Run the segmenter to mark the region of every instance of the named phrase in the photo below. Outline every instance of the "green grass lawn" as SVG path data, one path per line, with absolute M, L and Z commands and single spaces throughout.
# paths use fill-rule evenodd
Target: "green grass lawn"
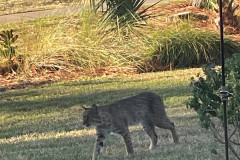
M 191 95 L 190 78 L 202 70 L 200 69 L 186 69 L 181 70 L 151 73 L 128 76 L 116 77 L 102 77 L 87 79 L 81 79 L 69 82 L 62 82 L 49 84 L 34 88 L 29 88 L 18 90 L 12 90 L 0 94 L 0 159 L 15 160 L 26 159 L 37 160 L 68 160 L 81 159 L 79 160 L 91 159 L 95 138 L 95 129 L 83 129 L 82 122 L 82 105 L 88 105 L 95 103 L 100 105 L 111 103 L 124 97 L 130 96 L 143 91 L 152 91 L 162 96 L 167 106 L 167 112 L 171 120 L 175 123 L 177 131 L 180 137 L 180 144 L 175 145 L 172 141 L 171 133 L 167 130 L 161 129 L 157 129 L 157 133 L 159 140 L 157 148 L 149 152 L 148 147 L 150 143 L 146 134 L 139 125 L 131 127 L 131 134 L 135 151 L 134 155 L 127 156 L 122 138 L 117 135 L 112 135 L 107 138 L 106 144 L 100 157 L 103 160 L 118 159 L 157 160 L 161 159 L 172 160 L 194 160 L 208 160 L 223 159 L 224 155 L 224 146 L 217 143 L 212 137 L 210 132 L 203 129 L 199 126 L 198 119 L 195 112 L 186 108 L 186 101 Z M 217 154 L 210 153 L 214 150 Z
M 112 135 L 107 138 L 106 144 L 100 157 L 101 160 L 125 159 L 138 160 L 224 160 L 224 146 L 216 142 L 210 132 L 200 128 L 197 115 L 194 111 L 186 108 L 186 102 L 191 95 L 190 78 L 198 73 L 202 69 L 186 69 L 181 70 L 140 74 L 116 77 L 112 76 L 91 78 L 83 78 L 72 81 L 54 83 L 18 90 L 11 90 L 0 94 L 0 160 L 87 160 L 91 159 L 95 138 L 95 128 L 84 129 L 82 125 L 82 105 L 90 105 L 94 103 L 101 105 L 108 104 L 126 97 L 131 96 L 143 91 L 151 91 L 160 95 L 167 106 L 166 110 L 171 120 L 175 123 L 177 131 L 180 137 L 180 144 L 174 145 L 170 131 L 156 128 L 159 139 L 157 149 L 148 151 L 149 139 L 140 126 L 130 127 L 135 153 L 130 156 L 126 155 L 124 143 L 121 137 L 117 135 Z M 152 34 L 160 28 L 151 21 L 149 27 L 142 32 L 149 36 L 117 37 L 112 34 L 102 37 L 98 30 L 99 26 L 98 16 L 90 14 L 87 10 L 77 15 L 40 18 L 33 21 L 4 24 L 0 26 L 0 30 L 13 29 L 15 34 L 20 36 L 16 43 L 18 47 L 17 54 L 23 54 L 26 60 L 25 73 L 30 73 L 31 67 L 49 65 L 57 66 L 67 70 L 75 65 L 81 70 L 92 68 L 98 68 L 112 66 L 117 68 L 138 66 L 145 63 L 145 57 L 149 56 L 148 51 L 155 47 L 153 42 L 149 40 Z M 59 1 L 51 0 L 28 1 L 24 0 L 19 1 L 13 0 L 5 2 L 13 4 L 4 9 L 0 4 L 0 14 L 59 7 L 70 4 L 75 5 L 76 0 L 63 0 L 64 4 L 59 4 Z M 167 14 L 159 17 L 160 21 L 165 21 Z

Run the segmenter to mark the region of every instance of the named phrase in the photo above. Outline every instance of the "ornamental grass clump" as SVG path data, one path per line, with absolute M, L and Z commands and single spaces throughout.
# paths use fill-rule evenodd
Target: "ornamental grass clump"
M 210 31 L 194 29 L 187 26 L 182 26 L 175 28 L 170 28 L 159 32 L 154 35 L 156 39 L 157 43 L 155 47 L 150 52 L 153 56 L 152 60 L 156 65 L 156 63 L 161 66 L 168 66 L 177 68 L 201 66 L 202 64 L 212 62 L 219 64 L 220 60 L 220 40 L 219 35 Z M 240 53 L 240 48 L 239 44 L 235 41 L 229 38 L 224 38 L 225 46 L 225 52 L 228 58 L 235 53 Z

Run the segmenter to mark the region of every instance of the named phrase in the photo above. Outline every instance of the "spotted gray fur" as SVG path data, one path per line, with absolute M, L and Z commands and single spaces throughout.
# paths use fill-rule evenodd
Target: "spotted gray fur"
M 131 155 L 134 151 L 128 127 L 140 123 L 143 127 L 150 139 L 151 143 L 149 149 L 155 148 L 157 144 L 157 136 L 155 132 L 155 126 L 160 128 L 169 129 L 171 132 L 175 143 L 179 142 L 178 136 L 175 129 L 174 123 L 171 122 L 166 114 L 164 104 L 162 98 L 156 94 L 151 92 L 144 92 L 135 96 L 124 99 L 108 105 L 100 106 L 93 104 L 91 108 L 87 108 L 83 107 L 85 110 L 83 114 L 83 124 L 87 127 L 92 126 L 96 126 L 97 133 L 97 137 L 94 151 L 92 160 L 97 160 L 102 148 L 104 144 L 104 140 L 108 134 L 112 132 L 119 134 L 123 137 L 126 147 L 127 153 Z

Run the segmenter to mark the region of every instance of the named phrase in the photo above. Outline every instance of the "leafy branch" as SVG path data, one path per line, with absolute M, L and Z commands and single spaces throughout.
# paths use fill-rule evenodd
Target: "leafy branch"
M 193 97 L 189 99 L 187 106 L 195 110 L 199 116 L 202 127 L 212 130 L 213 135 L 220 143 L 224 144 L 224 137 L 219 132 L 223 127 L 223 109 L 221 101 L 221 97 L 219 92 L 221 87 L 222 82 L 221 77 L 221 68 L 206 68 L 206 66 L 203 70 L 204 72 L 204 76 L 199 76 L 196 81 L 193 77 L 192 79 L 193 93 Z M 233 57 L 226 60 L 226 86 L 230 92 L 235 95 L 228 100 L 227 113 L 227 121 L 229 125 L 229 148 L 235 157 L 240 160 L 240 155 L 236 150 L 240 145 L 240 125 L 239 127 L 240 119 L 240 80 L 239 82 L 240 76 L 240 54 L 234 54 Z M 216 124 L 220 121 L 221 127 Z

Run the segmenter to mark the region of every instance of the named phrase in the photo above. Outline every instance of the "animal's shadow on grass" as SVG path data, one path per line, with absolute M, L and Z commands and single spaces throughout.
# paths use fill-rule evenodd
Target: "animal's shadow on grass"
M 111 103 L 113 102 L 129 96 L 132 96 L 138 93 L 145 91 L 149 91 L 154 92 L 165 98 L 184 96 L 188 96 L 190 95 L 189 91 L 189 87 L 185 86 L 181 87 L 162 88 L 148 89 L 129 89 L 119 90 L 97 91 L 93 93 L 88 94 L 80 93 L 72 95 L 67 96 L 63 96 L 45 99 L 31 100 L 10 101 L 4 102 L 0 102 L 0 109 L 4 107 L 4 111 L 10 112 L 18 111 L 16 112 L 26 111 L 37 110 L 47 108 L 66 108 L 71 107 L 75 105 L 90 104 L 96 103 L 101 105 Z M 22 95 L 20 94 L 12 93 L 12 95 L 8 94 L 9 97 L 14 96 L 20 96 Z M 32 94 L 36 95 L 36 92 L 31 92 L 30 94 Z M 29 92 L 24 93 L 29 94 Z M 22 94 L 23 97 L 25 95 L 23 94 Z
M 23 101 L 16 101 L 0 102 L 0 111 L 12 115 L 24 115 L 21 119 L 12 120 L 13 125 L 11 127 L 3 126 L 0 130 L 0 138 L 9 138 L 14 136 L 18 136 L 31 133 L 41 133 L 55 131 L 53 132 L 65 131 L 69 131 L 83 128 L 82 127 L 82 112 L 81 105 L 88 104 L 93 104 L 93 103 L 101 105 L 104 104 L 108 104 L 126 97 L 131 96 L 143 91 L 151 91 L 163 96 L 163 100 L 165 98 L 183 96 L 189 96 L 189 87 L 184 86 L 182 87 L 160 88 L 143 90 L 141 89 L 130 89 L 118 90 L 100 91 L 102 92 L 97 91 L 93 93 L 89 94 L 79 93 L 74 95 L 64 96 L 54 98 Z M 24 116 L 35 115 L 42 114 L 43 111 L 46 115 L 42 120 L 39 118 L 25 119 Z M 66 113 L 74 115 L 72 117 L 68 117 L 64 119 L 65 114 L 64 110 L 70 110 L 72 106 L 73 107 L 77 107 L 79 109 Z M 46 116 L 49 114 L 55 113 L 56 112 L 58 113 L 58 117 L 53 116 L 53 117 Z M 8 96 L 11 96 L 10 92 Z M 8 123 L 4 124 L 8 126 Z M 61 119 L 59 118 L 64 117 Z

